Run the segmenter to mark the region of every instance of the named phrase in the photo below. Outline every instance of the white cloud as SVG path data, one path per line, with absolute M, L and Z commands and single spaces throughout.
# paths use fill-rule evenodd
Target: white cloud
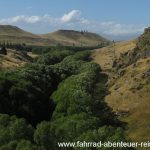
M 60 18 L 62 22 L 62 23 L 66 24 L 64 23 L 69 24 L 76 24 L 74 23 L 79 24 L 88 24 L 89 22 L 90 21 L 82 17 L 81 16 L 81 11 L 77 10 L 73 10 L 69 12 L 70 13 L 65 14 Z
M 51 25 L 58 23 L 58 24 L 62 24 L 66 25 L 72 23 L 76 24 L 77 23 L 82 23 L 84 24 L 88 22 L 89 21 L 85 19 L 80 17 L 81 12 L 78 10 L 72 10 L 72 11 L 68 13 L 63 15 L 62 17 L 58 18 L 51 17 L 48 15 L 47 14 L 42 16 L 29 16 L 21 15 L 9 18 L 0 19 L 0 24 L 9 24 L 26 23 L 31 24 L 40 23 L 44 23 L 46 22 L 50 24 Z
M 146 25 L 123 24 L 116 23 L 112 21 L 104 22 L 97 21 L 86 19 L 81 16 L 81 11 L 77 10 L 73 10 L 68 13 L 67 13 L 62 16 L 57 18 L 51 17 L 49 15 L 37 16 L 29 16 L 21 15 L 13 17 L 8 18 L 0 19 L 0 24 L 13 24 L 11 25 L 26 24 L 33 25 L 34 23 L 34 28 L 36 27 L 35 25 L 37 25 L 37 28 L 44 25 L 44 29 L 45 27 L 45 25 L 48 29 L 51 25 L 51 28 L 60 29 L 58 28 L 63 28 L 79 30 L 83 29 L 95 32 L 102 34 L 113 36 L 125 36 L 142 33 Z
M 72 11 L 68 13 L 63 15 L 61 18 L 62 22 L 66 23 L 75 22 L 80 20 L 80 16 L 81 12 L 78 10 L 72 10 Z
M 11 18 L 3 19 L 0 20 L 0 24 L 13 24 L 21 22 L 30 23 L 36 23 L 40 21 L 41 20 L 43 19 L 39 16 L 31 16 L 27 17 L 29 16 L 19 15 L 21 16 L 16 16 Z
M 98 29 L 100 30 L 105 34 L 117 36 L 118 35 L 128 35 L 135 34 L 139 34 L 143 32 L 145 27 L 147 26 L 143 25 L 129 24 L 120 24 L 113 22 L 104 22 L 100 23 L 96 22 L 98 23 L 94 23 L 97 24 L 97 31 Z

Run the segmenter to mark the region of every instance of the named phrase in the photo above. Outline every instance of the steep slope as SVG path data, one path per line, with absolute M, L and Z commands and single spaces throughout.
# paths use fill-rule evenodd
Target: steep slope
M 110 41 L 94 33 L 86 32 L 82 32 L 71 30 L 58 30 L 58 31 L 51 33 L 43 35 L 43 37 L 55 40 L 56 41 L 60 44 L 64 45 L 68 44 L 67 45 L 86 46 L 93 46 L 102 45 L 100 44 L 104 45 L 109 43 Z
M 150 28 L 146 28 L 144 32 L 137 40 L 136 46 L 132 51 L 128 51 L 118 59 L 115 60 L 115 64 L 114 65 L 115 67 L 120 68 L 120 67 L 122 68 L 137 62 L 140 59 L 145 58 L 150 56 Z
M 18 67 L 23 65 L 32 61 L 32 58 L 28 55 L 25 53 L 21 51 L 19 51 L 8 49 L 7 51 L 7 55 L 0 54 L 0 70 L 3 69 L 9 69 Z
M 111 106 L 121 120 L 126 122 L 128 127 L 127 132 L 130 138 L 134 141 L 148 141 L 150 138 L 150 120 L 149 122 L 150 114 L 150 102 L 149 104 L 150 96 L 150 55 L 145 56 L 145 51 L 144 47 L 150 45 L 144 40 L 145 36 L 150 38 L 145 32 L 143 35 L 136 40 L 125 42 L 115 43 L 117 44 L 105 48 L 99 49 L 94 51 L 92 55 L 93 60 L 101 65 L 103 70 L 109 75 L 109 82 L 107 83 L 110 93 L 105 99 L 109 106 Z M 143 45 L 139 42 L 145 43 L 142 47 L 138 45 Z M 115 50 L 115 58 L 114 55 L 114 48 Z M 115 66 L 114 64 L 115 61 Z
M 0 42 L 4 42 L 19 43 L 25 43 L 29 45 L 38 45 L 42 46 L 55 45 L 59 45 L 57 44 L 72 46 L 72 45 L 79 46 L 91 46 L 104 45 L 109 43 L 110 42 L 106 39 L 96 34 L 92 33 L 85 32 L 81 32 L 70 30 L 61 30 L 51 33 L 42 35 L 38 35 L 27 32 L 17 27 L 9 25 L 0 25 Z
M 150 58 L 142 58 L 136 62 L 136 65 L 132 64 L 122 70 L 121 69 L 120 75 L 118 71 L 118 74 L 114 73 L 112 78 L 111 76 L 108 84 L 110 92 L 110 95 L 107 96 L 106 99 L 107 102 L 120 117 L 122 120 L 128 123 L 128 133 L 130 137 L 131 137 L 133 141 L 145 141 L 149 140 L 150 136 L 149 134 L 150 132 L 150 124 L 149 120 L 150 116 L 150 102 L 149 104 L 150 96 L 150 73 L 149 75 L 150 67 Z
M 92 57 L 96 63 L 100 64 L 103 70 L 105 71 L 112 69 L 112 67 L 114 60 L 119 59 L 123 54 L 124 56 L 124 53 L 132 51 L 135 48 L 136 44 L 136 40 L 137 42 L 136 38 L 135 40 L 128 41 L 118 42 L 114 44 L 116 45 L 112 44 L 109 46 L 103 48 L 97 49 L 92 53 Z M 114 51 L 115 49 L 115 53 L 114 55 Z

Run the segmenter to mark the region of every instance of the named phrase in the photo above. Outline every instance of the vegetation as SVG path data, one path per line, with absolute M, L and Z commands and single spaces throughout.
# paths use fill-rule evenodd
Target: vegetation
M 103 45 L 99 46 L 69 46 L 58 45 L 54 46 L 29 46 L 31 51 L 35 54 L 42 54 L 47 53 L 51 51 L 56 51 L 60 50 L 58 51 L 64 50 L 75 51 L 73 52 L 88 50 L 86 49 L 91 50 L 93 50 L 94 49 L 103 47 Z
M 19 150 L 25 149 L 30 150 L 48 150 L 50 149 L 57 150 L 58 148 L 57 142 L 64 142 L 81 140 L 92 141 L 103 141 L 107 140 L 112 141 L 127 141 L 129 140 L 124 133 L 123 128 L 123 123 L 119 121 L 111 110 L 104 101 L 104 98 L 108 92 L 105 86 L 107 80 L 107 76 L 101 72 L 100 66 L 92 62 L 88 62 L 90 53 L 89 51 L 80 51 L 76 52 L 73 50 L 71 51 L 66 49 L 61 51 L 53 50 L 38 57 L 35 62 L 14 70 L 4 70 L 0 72 L 0 145 L 0 149 L 5 150 L 5 149 L 10 150 L 14 149 Z M 90 150 L 96 148 L 86 148 Z
M 7 51 L 5 47 L 4 46 L 0 46 L 0 54 L 7 55 Z

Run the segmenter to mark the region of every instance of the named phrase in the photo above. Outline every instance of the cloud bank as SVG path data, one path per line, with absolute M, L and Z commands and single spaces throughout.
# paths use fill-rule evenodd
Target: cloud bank
M 44 25 L 44 27 L 47 26 L 47 28 L 63 28 L 70 29 L 81 30 L 83 29 L 98 33 L 103 35 L 107 35 L 111 37 L 116 36 L 127 36 L 136 35 L 142 33 L 145 27 L 144 25 L 128 24 L 121 24 L 111 21 L 107 22 L 103 22 L 92 20 L 82 17 L 82 15 L 81 11 L 77 10 L 73 10 L 67 13 L 66 13 L 60 17 L 55 18 L 50 16 L 46 14 L 42 16 L 32 16 L 20 15 L 8 18 L 6 18 L 0 19 L 0 24 L 8 24 L 17 25 L 21 24 L 28 25 L 36 27 L 42 26 Z

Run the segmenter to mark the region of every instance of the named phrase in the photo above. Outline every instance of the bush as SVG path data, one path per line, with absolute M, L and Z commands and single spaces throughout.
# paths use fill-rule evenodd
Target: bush
M 37 63 L 29 64 L 21 68 L 14 70 L 0 71 L 0 113 L 6 113 L 10 115 L 0 115 L 0 149 L 33 150 L 46 150 L 50 149 L 57 150 L 57 142 L 73 141 L 81 139 L 92 140 L 108 140 L 112 141 L 127 140 L 122 130 L 116 127 L 122 126 L 105 102 L 104 99 L 107 93 L 105 86 L 107 80 L 107 76 L 101 72 L 99 65 L 89 62 L 89 51 L 77 52 L 73 52 L 64 50 L 62 51 L 53 51 L 52 53 L 48 53 L 38 58 Z M 25 118 L 26 119 L 18 119 L 12 115 Z M 27 124 L 25 120 L 32 124 Z M 35 130 L 32 126 L 37 128 Z
M 0 146 L 1 146 L 5 145 L 9 143 L 10 148 L 12 146 L 12 142 L 10 146 L 10 142 L 15 141 L 18 143 L 19 141 L 23 139 L 26 140 L 32 140 L 34 130 L 31 125 L 28 125 L 24 119 L 19 119 L 14 116 L 10 117 L 10 116 L 4 114 L 0 114 Z

